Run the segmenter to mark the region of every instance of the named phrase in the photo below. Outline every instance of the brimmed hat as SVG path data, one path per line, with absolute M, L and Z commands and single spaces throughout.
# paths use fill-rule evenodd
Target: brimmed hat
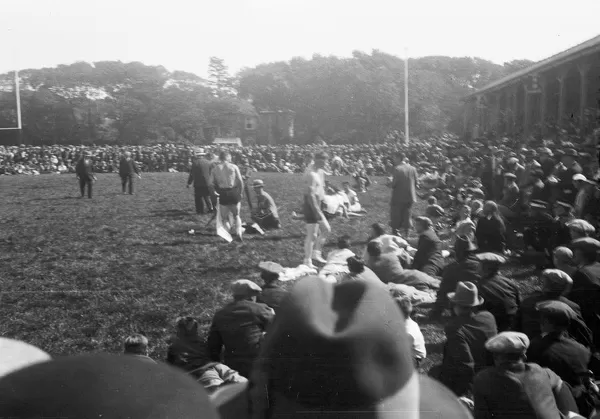
M 547 147 L 543 147 L 539 149 L 538 150 L 538 154 L 543 155 L 553 156 L 553 152 Z
M 430 218 L 422 216 L 419 216 L 415 218 L 415 222 L 421 223 L 427 226 L 427 227 L 431 227 L 433 224 Z
M 265 187 L 264 186 L 264 182 L 260 179 L 255 179 L 253 182 L 252 186 L 255 188 Z
M 284 269 L 280 264 L 273 262 L 272 262 L 266 261 L 268 262 L 260 262 L 258 266 L 260 270 L 271 273 L 276 274 L 278 274 L 284 271 Z
M 525 353 L 530 344 L 530 340 L 525 334 L 517 332 L 502 332 L 497 335 L 489 339 L 485 344 L 485 348 L 492 353 L 515 354 Z
M 591 234 L 595 232 L 595 227 L 587 221 L 582 219 L 576 219 L 566 223 L 567 227 L 572 230 L 581 234 Z
M 548 202 L 543 201 L 539 200 L 532 200 L 529 205 L 530 207 L 540 209 L 547 209 L 549 205 Z
M 592 252 L 600 250 L 600 241 L 597 240 L 590 237 L 585 237 L 572 241 L 571 246 L 573 249 L 577 249 L 581 250 L 585 252 Z
M 240 297 L 247 296 L 256 295 L 262 291 L 261 287 L 252 281 L 245 279 L 240 279 L 233 282 L 231 286 L 232 294 L 235 296 L 242 296 Z
M 47 353 L 36 347 L 24 342 L 7 338 L 0 337 L 0 378 L 20 369 L 42 362 L 46 362 L 52 359 Z
M 476 255 L 476 259 L 483 263 L 498 264 L 498 265 L 506 263 L 507 261 L 505 257 L 495 253 L 489 252 L 484 252 L 486 253 L 481 253 Z
M 517 176 L 515 174 L 508 172 L 504 174 L 504 177 L 508 179 L 517 179 Z
M 571 210 L 571 212 L 574 208 L 572 205 L 566 202 L 562 201 L 557 201 L 556 200 L 555 205 L 562 208 L 566 210 Z
M 542 272 L 540 276 L 543 281 L 543 290 L 551 292 L 558 292 L 563 293 L 573 282 L 572 278 L 566 273 L 558 269 L 547 269 Z
M 588 179 L 582 174 L 578 174 L 580 173 L 573 175 L 572 178 L 573 181 L 585 181 Z
M 482 305 L 484 301 L 484 299 L 478 296 L 478 291 L 477 287 L 474 283 L 466 281 L 468 282 L 458 282 L 455 291 L 447 294 L 449 301 L 456 305 L 464 307 L 474 307 Z
M 577 157 L 578 155 L 577 151 L 575 149 L 569 148 L 565 150 L 564 151 L 564 156 L 573 157 Z
M 278 317 L 262 344 L 261 352 L 249 385 L 239 384 L 226 387 L 216 393 L 213 401 L 218 404 L 222 419 L 242 418 L 250 405 L 252 417 L 265 417 L 265 411 L 273 418 L 291 417 L 380 418 L 402 417 L 417 418 L 424 413 L 445 418 L 468 418 L 468 414 L 449 390 L 427 377 L 419 375 L 414 369 L 411 349 L 403 315 L 384 284 L 357 280 L 334 285 L 312 276 L 299 281 L 281 305 Z
M 466 252 L 472 252 L 477 250 L 477 246 L 467 236 L 463 235 L 458 235 L 455 244 L 454 249 L 457 254 L 461 252 L 463 253 Z
M 49 417 L 80 418 L 120 418 L 139 419 L 171 417 L 217 419 L 217 413 L 203 388 L 196 381 L 186 374 L 168 366 L 145 362 L 133 356 L 95 354 L 61 358 L 29 367 L 10 374 L 0 380 L 0 417 L 36 418 Z

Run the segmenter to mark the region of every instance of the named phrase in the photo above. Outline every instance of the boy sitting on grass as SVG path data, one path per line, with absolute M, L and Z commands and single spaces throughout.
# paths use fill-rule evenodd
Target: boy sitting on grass
M 356 255 L 350 249 L 351 244 L 349 236 L 345 235 L 338 238 L 337 249 L 330 252 L 327 257 L 327 261 L 325 265 L 321 270 L 319 274 L 320 278 L 333 282 L 338 282 L 345 275 L 349 273 L 348 264 L 347 259 Z
M 411 317 L 413 307 L 409 298 L 396 289 L 391 289 L 390 292 L 392 297 L 396 302 L 398 306 L 405 316 L 405 323 L 407 332 L 412 339 L 412 348 L 414 361 L 417 368 L 420 365 L 421 361 L 426 358 L 426 350 L 424 337 L 419 326 Z

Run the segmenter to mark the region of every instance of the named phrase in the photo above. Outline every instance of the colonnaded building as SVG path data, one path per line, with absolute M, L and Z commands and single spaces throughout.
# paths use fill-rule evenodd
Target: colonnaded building
M 600 115 L 600 35 L 596 37 L 495 81 L 465 97 L 464 132 L 467 137 L 476 138 L 488 134 L 503 135 L 544 136 L 564 130 L 586 135 L 597 127 Z

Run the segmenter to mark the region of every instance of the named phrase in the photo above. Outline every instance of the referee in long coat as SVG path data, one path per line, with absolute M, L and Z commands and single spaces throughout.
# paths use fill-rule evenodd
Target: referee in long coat
M 133 179 L 134 173 L 139 178 L 141 178 L 136 163 L 133 159 L 130 152 L 126 151 L 120 161 L 119 170 L 119 174 L 121 178 L 122 189 L 122 193 L 126 194 L 127 188 L 130 195 L 133 195 L 134 191 L 133 183 Z
M 188 189 L 193 184 L 194 188 L 196 214 L 205 214 L 205 206 L 208 213 L 215 211 L 210 197 L 211 193 L 210 188 L 210 176 L 212 165 L 212 154 L 204 154 L 203 150 L 200 150 L 195 156 L 189 175 L 187 185 Z

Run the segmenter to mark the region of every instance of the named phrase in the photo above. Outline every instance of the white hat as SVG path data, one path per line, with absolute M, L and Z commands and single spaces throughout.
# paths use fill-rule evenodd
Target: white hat
M 47 353 L 36 347 L 21 341 L 0 337 L 0 378 L 13 372 L 30 366 L 39 363 L 51 360 L 51 357 Z
M 573 181 L 586 181 L 587 179 L 584 175 L 580 174 L 575 174 L 572 178 Z

